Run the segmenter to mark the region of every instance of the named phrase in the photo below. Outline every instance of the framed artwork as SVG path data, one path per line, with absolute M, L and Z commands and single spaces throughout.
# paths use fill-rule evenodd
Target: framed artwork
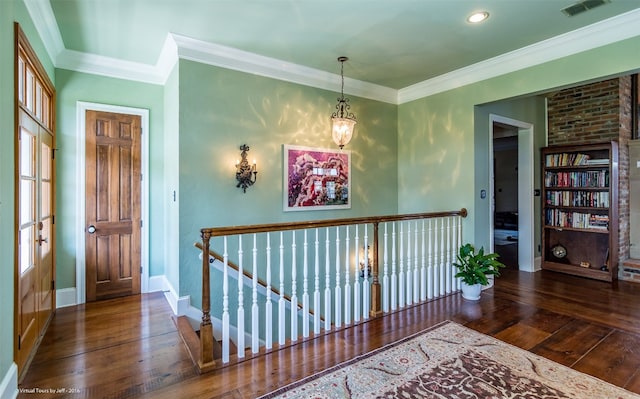
M 284 168 L 284 211 L 343 209 L 351 208 L 350 194 L 351 154 L 349 150 L 335 150 L 288 145 L 284 145 Z

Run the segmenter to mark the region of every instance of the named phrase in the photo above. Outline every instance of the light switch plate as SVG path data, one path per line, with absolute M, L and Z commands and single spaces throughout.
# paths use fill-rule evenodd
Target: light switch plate
M 637 163 L 637 168 L 640 168 L 640 160 L 638 160 Z

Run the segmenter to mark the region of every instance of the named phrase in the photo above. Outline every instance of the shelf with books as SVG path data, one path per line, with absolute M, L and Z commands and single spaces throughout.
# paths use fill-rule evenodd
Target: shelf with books
M 545 269 L 607 281 L 617 280 L 618 212 L 618 142 L 596 144 L 546 147 L 542 149 L 542 177 L 543 181 L 542 198 L 542 267 Z

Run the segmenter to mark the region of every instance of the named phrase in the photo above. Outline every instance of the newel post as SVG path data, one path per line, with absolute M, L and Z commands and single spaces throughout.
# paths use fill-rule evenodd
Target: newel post
M 200 354 L 199 365 L 201 369 L 207 366 L 211 366 L 215 364 L 213 357 L 213 332 L 210 315 L 210 275 L 209 254 L 211 233 L 206 230 L 201 230 L 202 245 L 202 304 L 202 320 L 200 324 Z
M 373 243 L 372 268 L 372 272 L 373 280 L 371 290 L 371 303 L 370 316 L 375 317 L 382 315 L 381 287 L 379 277 L 379 268 L 378 237 L 378 232 L 379 222 L 373 222 Z

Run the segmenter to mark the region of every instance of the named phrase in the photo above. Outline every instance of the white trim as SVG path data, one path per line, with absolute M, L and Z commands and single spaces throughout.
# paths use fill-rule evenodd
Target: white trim
M 337 92 L 341 90 L 340 81 L 342 76 L 305 66 L 255 54 L 229 47 L 190 38 L 176 34 L 172 34 L 177 46 L 179 58 L 190 60 L 206 64 L 294 83 Z M 397 91 L 387 87 L 344 77 L 344 92 L 349 94 L 394 104 L 397 104 Z
M 190 307 L 190 296 L 179 297 L 176 290 L 166 278 L 165 279 L 166 290 L 164 290 L 164 294 L 173 312 L 177 316 L 181 316 L 187 314 Z
M 640 8 L 628 12 L 516 50 L 498 56 L 418 83 L 399 90 L 398 95 L 398 105 L 449 90 L 551 61 L 640 35 Z
M 149 213 L 149 140 L 149 111 L 145 109 L 77 101 L 76 145 L 76 167 L 77 175 L 76 198 L 77 204 L 76 235 L 76 276 L 77 304 L 86 303 L 86 287 L 85 282 L 86 278 L 85 267 L 86 269 L 85 238 L 84 232 L 86 227 L 85 202 L 85 142 L 86 138 L 85 129 L 85 115 L 87 110 L 92 110 L 140 116 L 142 133 L 141 144 L 141 169 L 143 176 L 141 184 L 141 216 L 143 223 L 141 231 L 141 264 L 143 269 L 141 275 L 141 293 L 148 293 L 149 279 L 149 228 L 150 224 Z
M 339 75 L 275 59 L 220 45 L 169 33 L 155 66 L 73 51 L 65 49 L 51 6 L 47 0 L 24 0 L 27 9 L 56 67 L 124 79 L 164 85 L 178 57 L 230 69 L 333 91 L 338 91 Z M 345 93 L 393 104 L 401 104 L 449 90 L 568 56 L 640 35 L 640 8 L 619 15 L 516 50 L 415 84 L 398 90 L 353 79 L 345 78 Z
M 533 148 L 534 126 L 530 123 L 524 122 L 490 113 L 489 118 L 489 171 L 490 175 L 489 184 L 489 192 L 491 196 L 489 214 L 490 238 L 490 246 L 492 253 L 495 249 L 494 244 L 494 201 L 493 194 L 494 190 L 493 161 L 493 123 L 497 122 L 513 126 L 518 128 L 518 261 L 520 270 L 531 272 L 535 271 L 534 252 L 534 209 L 533 202 L 534 180 L 534 165 Z
M 0 383 L 0 399 L 13 399 L 17 398 L 18 392 L 18 382 L 17 365 L 12 362 L 7 371 L 5 375 Z
M 46 0 L 22 0 L 27 10 L 42 41 L 50 58 L 55 65 L 58 56 L 65 48 L 50 1 Z
M 68 288 L 60 289 L 56 290 L 56 308 L 60 308 L 77 305 L 77 291 L 75 287 L 70 287 L 72 288 Z

